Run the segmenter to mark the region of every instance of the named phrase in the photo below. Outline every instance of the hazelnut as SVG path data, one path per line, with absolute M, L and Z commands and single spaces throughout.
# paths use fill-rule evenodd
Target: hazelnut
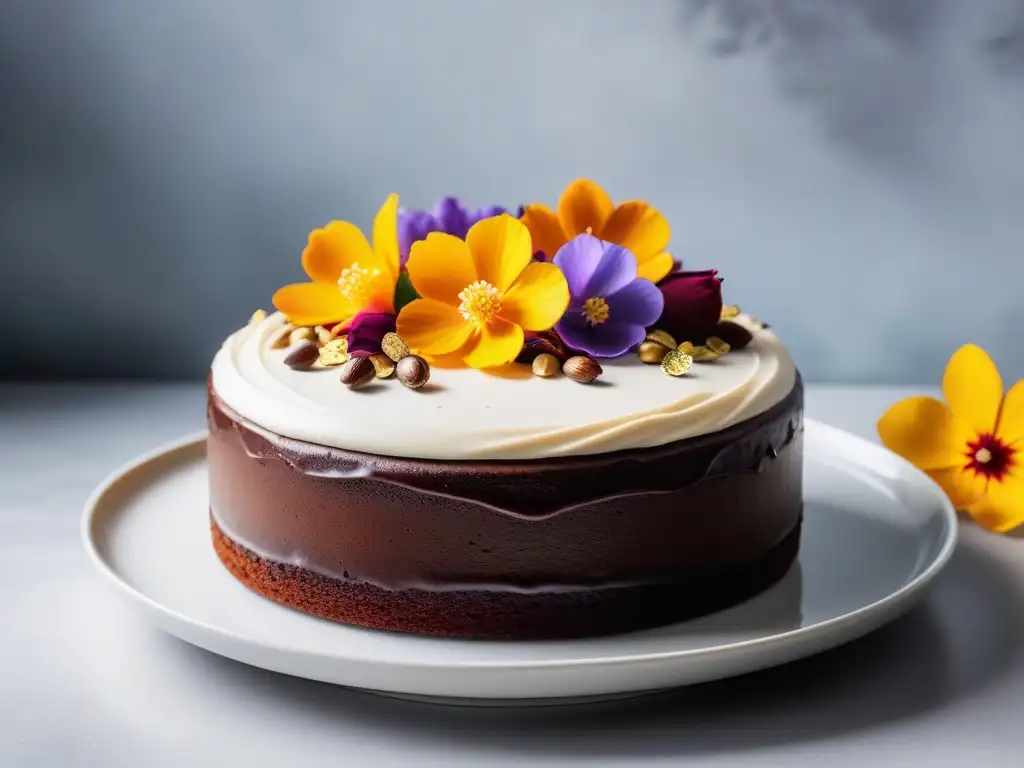
M 734 350 L 742 349 L 752 341 L 753 337 L 750 331 L 742 325 L 738 323 L 726 320 L 722 320 L 715 326 L 715 334 L 730 346 Z
M 351 389 L 360 387 L 374 380 L 376 374 L 374 366 L 370 359 L 365 357 L 360 357 L 356 358 L 352 358 L 342 366 L 340 381 Z
M 294 347 L 285 358 L 284 361 L 290 368 L 298 370 L 307 370 L 316 362 L 319 356 L 319 350 L 316 344 L 310 341 L 304 341 Z
M 430 377 L 430 366 L 423 358 L 416 355 L 408 354 L 397 363 L 395 368 L 397 377 L 405 386 L 414 389 L 418 389 L 425 385 Z
M 579 383 L 590 383 L 603 373 L 601 366 L 594 360 L 589 357 L 580 355 L 571 357 L 563 364 L 562 369 L 563 373 L 569 378 Z

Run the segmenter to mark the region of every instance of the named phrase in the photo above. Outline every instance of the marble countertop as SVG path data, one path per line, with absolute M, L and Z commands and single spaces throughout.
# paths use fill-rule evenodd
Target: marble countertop
M 1024 734 L 1024 537 L 996 537 L 967 524 L 953 562 L 925 601 L 902 619 L 859 642 L 782 668 L 639 699 L 581 707 L 526 709 L 467 709 L 402 702 L 253 669 L 192 647 L 145 624 L 90 569 L 78 540 L 78 517 L 87 495 L 109 472 L 132 456 L 204 425 L 203 385 L 120 384 L 116 385 L 0 385 L 0 766 L 53 766 L 334 765 L 676 765 L 723 766 L 816 764 L 843 765 L 1019 765 Z M 810 386 L 807 415 L 871 438 L 877 416 L 906 389 Z

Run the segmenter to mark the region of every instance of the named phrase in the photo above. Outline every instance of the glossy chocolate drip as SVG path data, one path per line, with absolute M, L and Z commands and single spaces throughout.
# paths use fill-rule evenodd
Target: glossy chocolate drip
M 228 537 L 260 556 L 337 579 L 368 583 L 385 589 L 559 591 L 642 584 L 686 583 L 699 590 L 702 576 L 755 564 L 797 527 L 802 509 L 801 484 L 802 387 L 799 380 L 788 397 L 764 414 L 719 432 L 654 448 L 567 459 L 504 462 L 403 459 L 338 450 L 273 435 L 235 415 L 211 390 L 209 400 L 211 511 L 218 526 Z

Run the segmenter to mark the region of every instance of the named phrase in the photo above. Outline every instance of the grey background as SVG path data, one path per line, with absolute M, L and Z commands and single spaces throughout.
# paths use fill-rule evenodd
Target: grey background
M 727 298 L 775 325 L 809 380 L 935 382 L 954 347 L 972 340 L 990 349 L 1008 380 L 1024 376 L 1024 244 L 1024 4 L 1018 0 L 644 0 L 479 0 L 288 2 L 281 0 L 103 0 L 8 2 L 0 13 L 0 377 L 130 376 L 200 378 L 220 340 L 284 283 L 301 277 L 299 254 L 309 229 L 339 217 L 365 225 L 388 192 L 399 191 L 406 206 L 427 206 L 441 193 L 456 192 L 476 203 L 554 202 L 565 183 L 581 174 L 597 179 L 617 198 L 644 197 L 666 212 L 674 228 L 673 251 L 690 266 L 722 269 Z

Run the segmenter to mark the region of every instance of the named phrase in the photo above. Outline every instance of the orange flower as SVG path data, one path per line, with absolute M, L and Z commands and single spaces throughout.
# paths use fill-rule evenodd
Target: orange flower
M 474 368 L 493 368 L 513 361 L 522 349 L 525 331 L 549 330 L 564 314 L 569 301 L 568 283 L 559 269 L 552 264 L 533 262 L 530 233 L 520 221 L 506 214 L 482 220 L 471 227 L 465 240 L 444 233 L 433 233 L 413 244 L 407 266 L 410 279 L 420 297 L 401 309 L 397 321 L 397 332 L 412 350 L 448 367 L 454 360 Z
M 395 287 L 399 272 L 397 225 L 398 196 L 391 194 L 379 210 L 373 222 L 373 248 L 359 229 L 349 222 L 335 221 L 311 233 L 302 255 L 302 264 L 312 282 L 290 284 L 278 290 L 273 297 L 273 305 L 296 325 L 305 326 L 347 323 L 359 312 L 393 313 Z
M 614 206 L 610 198 L 600 186 L 589 180 L 577 179 L 564 190 L 557 207 L 557 215 L 543 204 L 532 204 L 525 207 L 521 219 L 530 231 L 535 249 L 541 251 L 549 261 L 563 245 L 577 235 L 589 233 L 601 239 L 624 247 L 633 253 L 638 263 L 638 277 L 657 283 L 673 270 L 674 258 L 665 251 L 670 238 L 670 228 L 663 215 L 644 201 L 630 201 Z
M 977 346 L 968 345 L 959 349 L 949 361 L 943 380 L 944 403 L 929 397 L 912 397 L 895 404 L 878 422 L 878 432 L 884 444 L 922 469 L 940 485 L 956 508 L 967 511 L 980 525 L 997 532 L 1007 532 L 1024 522 L 1024 403 L 1024 381 L 1017 382 L 1005 395 L 1000 374 L 987 354 Z

